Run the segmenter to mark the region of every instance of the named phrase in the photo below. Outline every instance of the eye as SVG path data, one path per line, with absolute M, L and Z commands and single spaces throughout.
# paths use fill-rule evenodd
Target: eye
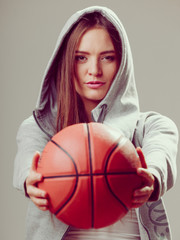
M 82 55 L 76 55 L 75 58 L 76 61 L 79 62 L 86 62 L 87 61 L 87 57 L 86 57 Z
M 115 55 L 109 55 L 105 56 L 102 56 L 101 59 L 103 61 L 109 62 L 113 62 L 116 58 Z

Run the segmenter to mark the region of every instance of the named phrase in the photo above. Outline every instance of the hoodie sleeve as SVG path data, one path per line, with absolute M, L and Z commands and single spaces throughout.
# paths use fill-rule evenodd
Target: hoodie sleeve
M 173 121 L 166 117 L 154 112 L 149 112 L 141 115 L 135 134 L 135 145 L 141 147 L 145 157 L 149 170 L 156 178 L 157 183 L 159 187 L 156 192 L 150 200 L 156 200 L 159 198 L 168 190 L 174 185 L 177 175 L 176 158 L 177 154 L 178 140 L 178 131 L 176 126 Z
M 13 186 L 19 190 L 24 192 L 24 184 L 25 180 L 28 176 L 34 154 L 37 150 L 41 153 L 46 144 L 49 140 L 49 138 L 42 131 L 38 126 L 35 121 L 32 115 L 31 117 L 25 120 L 21 125 L 18 131 L 16 141 L 17 139 L 17 152 L 14 163 L 14 165 Z

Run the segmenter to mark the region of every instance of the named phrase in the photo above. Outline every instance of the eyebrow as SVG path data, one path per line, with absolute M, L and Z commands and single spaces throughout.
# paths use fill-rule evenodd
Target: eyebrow
M 115 54 L 115 50 L 109 50 L 105 51 L 99 53 L 102 55 L 105 54 L 110 54 L 111 53 Z M 79 54 L 84 54 L 88 55 L 91 53 L 84 51 L 80 51 L 78 50 L 74 53 Z

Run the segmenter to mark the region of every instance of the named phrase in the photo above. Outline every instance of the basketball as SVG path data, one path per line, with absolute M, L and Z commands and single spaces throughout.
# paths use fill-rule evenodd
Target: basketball
M 39 188 L 44 190 L 48 193 L 50 205 L 49 209 L 58 219 L 67 224 L 79 228 L 98 228 L 105 227 L 114 223 L 122 218 L 131 208 L 131 202 L 133 191 L 141 186 L 141 179 L 136 173 L 137 168 L 142 166 L 135 148 L 131 142 L 121 134 L 119 134 L 106 125 L 99 123 L 80 123 L 65 128 L 58 133 L 48 142 L 43 151 L 38 166 L 38 172 L 43 175 L 43 181 L 38 184 Z

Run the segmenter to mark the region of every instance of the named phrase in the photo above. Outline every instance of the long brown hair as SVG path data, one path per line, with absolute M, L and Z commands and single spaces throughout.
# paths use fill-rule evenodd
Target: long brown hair
M 99 26 L 106 29 L 110 35 L 116 51 L 118 59 L 119 65 L 121 60 L 121 41 L 118 33 L 116 29 L 113 24 L 104 17 L 99 12 L 90 13 L 85 15 L 74 25 L 66 36 L 61 47 L 59 54 L 59 62 L 58 66 L 56 83 L 57 85 L 57 122 L 56 124 L 57 128 L 57 132 L 62 129 L 70 125 L 82 122 L 87 122 L 88 120 L 85 112 L 83 103 L 80 97 L 75 90 L 73 78 L 74 78 L 74 67 L 75 53 L 77 45 L 79 41 L 82 36 L 86 31 L 94 26 Z

